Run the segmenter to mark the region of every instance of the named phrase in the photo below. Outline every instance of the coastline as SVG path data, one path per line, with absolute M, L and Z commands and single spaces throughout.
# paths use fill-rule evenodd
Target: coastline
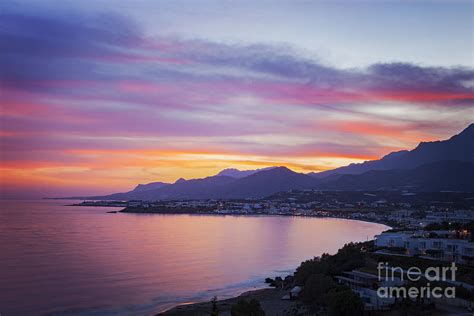
M 275 315 L 273 316 L 286 315 L 290 311 L 294 312 L 302 308 L 298 302 L 294 300 L 282 300 L 282 297 L 288 294 L 289 290 L 269 286 L 268 287 L 245 291 L 229 298 L 221 299 L 217 298 L 216 304 L 221 315 L 225 316 L 230 315 L 231 306 L 237 303 L 239 299 L 243 299 L 250 300 L 255 299 L 259 301 L 266 315 Z M 181 303 L 162 311 L 158 312 L 155 316 L 184 316 L 188 315 L 197 316 L 209 316 L 212 309 L 211 298 L 207 301 Z M 190 213 L 167 213 L 145 212 L 122 212 L 126 213 L 161 214 L 188 215 L 201 215 L 232 216 L 288 216 L 301 217 L 324 218 L 330 218 L 346 220 L 351 220 L 384 225 L 393 230 L 394 227 L 387 224 L 368 220 L 347 218 L 343 217 L 311 216 L 306 215 L 274 214 L 225 214 L 211 213 L 207 214 L 203 213 L 196 214 Z M 280 276 L 283 278 L 286 276 Z
M 240 299 L 244 299 L 248 300 L 255 299 L 259 301 L 267 315 L 284 315 L 285 313 L 295 309 L 297 304 L 297 301 L 284 300 L 280 299 L 289 291 L 268 287 L 270 288 L 259 289 L 247 291 L 233 297 L 216 301 L 217 309 L 218 307 L 221 316 L 230 315 L 231 307 Z M 203 302 L 196 302 L 180 304 L 171 308 L 156 314 L 158 316 L 184 316 L 188 315 L 197 316 L 209 316 L 212 309 L 212 304 L 210 300 Z
M 297 301 L 283 300 L 281 298 L 288 294 L 288 290 L 272 287 L 267 284 L 262 282 L 262 288 L 243 290 L 241 293 L 222 299 L 217 298 L 216 303 L 221 315 L 230 315 L 230 308 L 241 298 L 248 300 L 255 299 L 260 302 L 267 315 L 286 315 L 286 313 L 297 309 Z M 209 211 L 197 212 L 192 212 L 186 211 L 182 212 L 168 211 L 150 211 L 140 208 L 138 209 L 125 207 L 124 209 L 106 213 L 144 214 L 142 215 L 174 215 L 217 216 L 231 216 L 262 217 L 266 216 L 271 217 L 307 217 L 312 218 L 349 220 L 382 225 L 386 226 L 387 230 L 394 228 L 393 223 L 388 223 L 381 221 L 376 221 L 368 219 L 337 216 L 326 216 L 302 214 L 276 214 L 254 213 L 244 213 L 246 212 L 228 214 Z M 209 315 L 212 308 L 211 297 L 206 301 L 196 301 L 180 303 L 164 310 L 159 311 L 154 315 L 170 316 L 193 315 L 200 316 Z M 76 204 L 73 206 L 99 206 L 97 205 L 86 205 Z
M 355 218 L 336 216 L 305 215 L 283 214 L 267 214 L 257 213 L 253 214 L 243 213 L 238 213 L 226 214 L 211 212 L 201 212 L 197 213 L 187 212 L 136 212 L 120 210 L 121 211 L 107 212 L 110 213 L 117 213 L 140 214 L 144 214 L 149 215 L 153 214 L 160 215 L 191 215 L 218 216 L 239 216 L 262 217 L 306 217 L 310 218 L 331 219 L 337 219 L 357 221 L 361 222 L 377 224 L 383 225 L 388 227 L 387 231 L 388 230 L 398 228 L 392 224 L 394 223 L 389 223 L 381 221 L 377 221 L 368 219 Z
M 300 217 L 323 218 L 328 218 L 352 220 L 357 221 L 378 224 L 384 225 L 388 227 L 388 229 L 393 229 L 397 228 L 394 223 L 383 221 L 379 221 L 371 219 L 355 217 L 331 216 L 312 215 L 304 214 L 290 214 L 284 213 L 278 214 L 256 213 L 241 212 L 227 213 L 222 213 L 210 211 L 203 211 L 197 212 L 185 211 L 181 212 L 165 210 L 161 211 L 151 210 L 147 210 L 143 208 L 134 208 L 126 207 L 120 210 L 108 212 L 106 213 L 118 213 L 141 214 L 172 215 L 184 215 L 229 216 L 266 216 L 277 217 L 281 216 L 284 217 Z M 123 205 L 119 205 L 114 203 L 102 204 L 103 200 L 98 203 L 83 204 L 85 203 L 69 204 L 65 206 L 102 207 L 123 207 Z

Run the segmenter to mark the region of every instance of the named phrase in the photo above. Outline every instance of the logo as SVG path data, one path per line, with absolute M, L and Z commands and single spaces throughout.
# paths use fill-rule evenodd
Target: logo
M 445 284 L 449 284 L 456 281 L 456 274 L 457 268 L 454 262 L 449 267 L 438 267 L 432 266 L 423 270 L 415 266 L 405 269 L 398 267 L 389 266 L 388 262 L 379 262 L 377 267 L 378 273 L 378 278 L 380 285 L 377 291 L 377 295 L 381 298 L 408 298 L 412 299 L 421 298 L 456 298 L 456 290 L 455 286 L 438 286 L 440 282 Z M 432 286 L 433 283 L 437 286 Z

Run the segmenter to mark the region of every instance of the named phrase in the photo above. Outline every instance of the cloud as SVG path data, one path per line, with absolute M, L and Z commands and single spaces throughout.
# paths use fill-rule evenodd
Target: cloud
M 376 64 L 369 67 L 368 74 L 371 78 L 370 86 L 382 90 L 406 91 L 435 92 L 447 92 L 472 93 L 472 90 L 467 87 L 464 83 L 474 79 L 474 70 L 461 67 L 448 68 L 440 67 L 423 67 L 411 64 L 398 62 L 400 63 Z
M 28 172 L 20 173 L 21 165 L 32 172 L 42 166 L 67 168 L 59 170 L 81 170 L 88 167 L 88 175 L 114 157 L 118 150 L 135 152 L 133 157 L 115 161 L 113 172 L 140 164 L 164 166 L 185 166 L 190 175 L 197 175 L 191 168 L 193 159 L 201 157 L 204 172 L 232 163 L 252 165 L 266 165 L 284 162 L 305 170 L 335 167 L 329 160 L 341 163 L 375 158 L 392 150 L 412 147 L 420 140 L 429 140 L 458 131 L 473 118 L 473 92 L 474 72 L 472 68 L 431 67 L 406 63 L 377 63 L 365 68 L 343 69 L 325 64 L 285 44 L 253 43 L 225 43 L 171 36 L 149 36 L 137 22 L 123 16 L 107 14 L 83 14 L 57 11 L 20 13 L 14 8 L 6 8 L 0 22 L 0 86 L 2 90 L 0 111 L 0 140 L 2 163 L 8 163 L 10 174 L 28 178 Z M 181 157 L 174 160 L 165 154 L 170 151 Z M 193 158 L 180 159 L 191 152 Z M 168 173 L 168 179 L 175 177 Z
M 473 92 L 465 83 L 474 80 L 474 70 L 463 68 L 425 67 L 405 63 L 375 64 L 365 69 L 338 69 L 301 56 L 293 49 L 285 45 L 255 44 L 251 45 L 215 43 L 203 40 L 187 40 L 169 37 L 148 38 L 135 22 L 125 17 L 101 14 L 86 16 L 71 14 L 40 16 L 9 13 L 2 16 L 0 38 L 2 48 L 0 65 L 2 85 L 40 92 L 55 90 L 65 90 L 64 82 L 94 81 L 103 82 L 135 81 L 149 85 L 171 82 L 183 88 L 193 84 L 197 91 L 202 83 L 202 94 L 214 94 L 223 89 L 228 93 L 239 91 L 255 94 L 263 99 L 273 100 L 280 95 L 298 95 L 289 100 L 304 105 L 350 102 L 360 98 L 366 100 L 400 100 L 418 102 L 442 101 L 449 102 L 472 101 Z M 140 102 L 140 93 L 135 93 L 136 100 Z M 118 97 L 130 97 L 129 92 Z M 334 99 L 335 93 L 344 97 Z M 215 89 L 209 87 L 217 84 Z

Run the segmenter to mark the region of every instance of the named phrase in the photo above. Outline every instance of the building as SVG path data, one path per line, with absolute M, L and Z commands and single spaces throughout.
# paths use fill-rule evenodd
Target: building
M 445 222 L 452 223 L 468 223 L 474 220 L 474 212 L 465 210 L 456 210 L 455 212 L 451 211 L 451 212 L 445 211 L 447 212 L 432 212 L 426 215 L 424 221 L 426 224 L 435 223 L 441 223 Z
M 127 202 L 127 207 L 134 208 L 142 207 L 142 203 L 143 204 L 141 200 L 131 200 Z
M 385 248 L 377 252 L 382 253 L 393 254 L 392 250 L 397 251 L 400 255 L 418 256 L 422 258 L 439 260 L 469 265 L 474 265 L 474 243 L 468 239 L 464 238 L 457 238 L 456 233 L 452 231 L 415 232 L 406 232 L 386 232 L 376 236 L 375 245 L 378 248 Z
M 364 303 L 364 308 L 366 311 L 375 310 L 382 310 L 389 309 L 390 305 L 395 302 L 395 298 L 382 298 L 377 293 L 377 288 L 384 285 L 384 281 L 380 281 L 376 275 L 356 270 L 344 272 L 343 275 L 334 277 L 338 283 L 349 287 L 354 292 L 358 294 Z

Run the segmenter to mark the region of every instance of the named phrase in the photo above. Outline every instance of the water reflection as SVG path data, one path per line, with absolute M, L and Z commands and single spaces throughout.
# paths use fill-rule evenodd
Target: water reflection
M 0 313 L 7 315 L 19 315 L 71 311 L 86 311 L 109 310 L 123 314 L 147 313 L 187 300 L 206 299 L 215 295 L 232 295 L 261 284 L 263 278 L 280 270 L 293 269 L 302 261 L 325 252 L 333 253 L 346 242 L 365 240 L 385 229 L 383 225 L 346 220 L 265 216 L 261 217 L 226 216 L 117 214 L 107 214 L 110 208 L 91 208 L 64 206 L 65 201 L 0 201 L 0 252 L 2 256 L 0 263 Z

